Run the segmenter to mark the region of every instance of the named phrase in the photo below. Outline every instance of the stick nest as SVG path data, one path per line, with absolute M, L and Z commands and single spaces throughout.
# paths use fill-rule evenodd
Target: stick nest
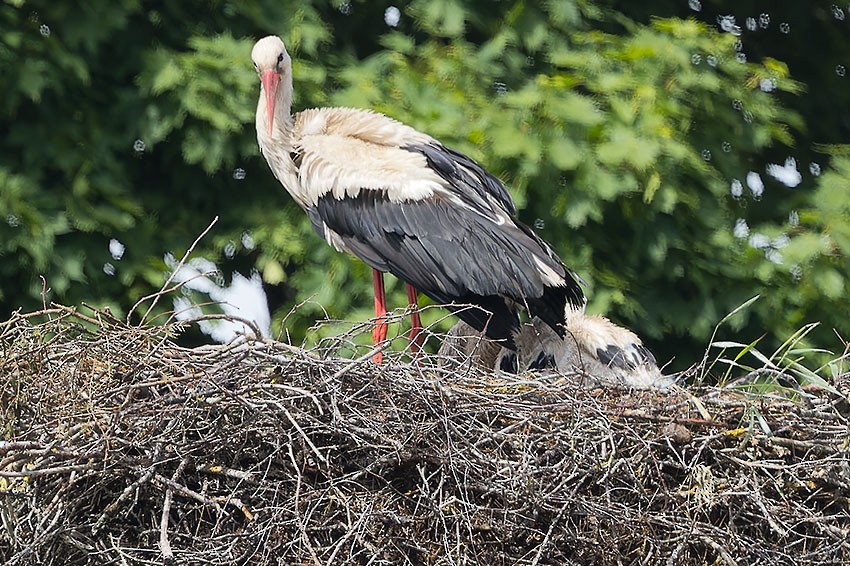
M 134 328 L 99 312 L 91 317 L 59 308 L 0 322 L 0 561 L 9 564 L 530 564 L 789 564 L 850 562 L 850 542 L 847 375 L 837 381 L 838 395 L 820 391 L 788 397 L 757 395 L 733 388 L 654 393 L 581 388 L 574 376 L 494 376 L 467 369 L 441 370 L 429 359 L 414 367 L 392 353 L 379 368 L 367 360 L 339 359 L 330 348 L 307 351 L 273 341 L 245 341 L 237 345 L 186 349 L 173 342 L 178 326 Z

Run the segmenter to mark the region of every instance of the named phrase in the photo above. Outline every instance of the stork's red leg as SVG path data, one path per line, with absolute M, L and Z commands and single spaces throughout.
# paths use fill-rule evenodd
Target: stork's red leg
M 415 288 L 409 284 L 406 284 L 407 292 L 409 303 L 413 308 L 411 316 L 411 331 L 409 337 L 413 359 L 416 360 L 421 353 L 423 344 L 422 327 L 418 306 L 418 301 L 417 292 Z
M 373 273 L 375 314 L 377 320 L 372 332 L 373 338 L 373 342 L 376 346 L 381 343 L 386 339 L 388 330 L 386 320 L 386 302 L 383 273 L 377 270 L 373 269 Z M 374 363 L 378 364 L 382 364 L 383 352 L 377 352 L 372 358 Z

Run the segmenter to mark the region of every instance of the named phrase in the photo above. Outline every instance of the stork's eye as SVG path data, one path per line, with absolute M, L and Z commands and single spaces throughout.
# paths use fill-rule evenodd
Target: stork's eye
M 280 53 L 277 59 L 277 63 L 279 64 L 283 62 L 284 57 L 283 53 Z

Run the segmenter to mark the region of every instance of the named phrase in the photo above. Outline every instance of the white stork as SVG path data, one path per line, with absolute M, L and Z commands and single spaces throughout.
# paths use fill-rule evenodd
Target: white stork
M 515 351 L 500 347 L 461 321 L 451 329 L 440 350 L 440 361 L 451 368 L 466 360 L 485 370 L 502 370 L 510 372 L 553 369 L 563 373 L 582 372 L 588 385 L 602 384 L 639 389 L 667 389 L 673 385 L 673 380 L 661 374 L 654 357 L 637 335 L 625 328 L 616 325 L 603 316 L 589 315 L 569 307 L 566 313 L 567 331 L 565 336 L 560 336 L 538 318 L 521 327 L 514 335 Z
M 372 334 L 376 344 L 386 338 L 383 272 L 389 272 L 405 281 L 414 313 L 411 332 L 414 354 L 418 352 L 421 327 L 416 309 L 417 290 L 444 304 L 469 325 L 512 348 L 514 331 L 519 328 L 518 307 L 523 307 L 563 336 L 566 304 L 579 309 L 585 304 L 578 277 L 562 263 L 550 246 L 514 217 L 515 206 L 503 183 L 468 157 L 445 146 L 433 138 L 384 115 L 372 111 L 346 108 L 315 108 L 292 115 L 292 62 L 281 39 L 271 35 L 256 42 L 251 57 L 262 84 L 256 119 L 259 146 L 274 175 L 308 215 L 317 233 L 338 250 L 350 252 L 373 268 L 377 324 Z M 460 308 L 471 303 L 481 309 Z

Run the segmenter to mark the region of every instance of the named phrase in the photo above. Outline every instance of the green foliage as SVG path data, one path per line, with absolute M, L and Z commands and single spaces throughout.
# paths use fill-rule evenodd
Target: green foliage
M 42 304 L 42 274 L 51 290 L 45 299 L 110 306 L 119 314 L 165 281 L 165 253 L 180 255 L 216 214 L 222 218 L 197 252 L 244 271 L 257 268 L 270 288 L 277 329 L 295 304 L 305 304 L 285 319 L 288 334 L 300 341 L 314 321 L 326 317 L 362 321 L 371 311 L 371 279 L 365 266 L 328 248 L 270 174 L 257 149 L 253 123 L 258 85 L 248 57 L 253 40 L 266 33 L 282 34 L 294 58 L 295 109 L 328 104 L 374 108 L 406 122 L 469 154 L 507 181 L 525 222 L 532 224 L 589 283 L 590 310 L 605 313 L 648 338 L 659 359 L 685 368 L 700 355 L 718 320 L 757 292 L 763 296 L 728 328 L 744 344 L 768 332 L 768 342 L 819 320 L 805 340 L 825 344 L 833 328 L 850 335 L 846 317 L 833 306 L 844 297 L 850 268 L 850 160 L 842 146 L 829 146 L 834 157 L 820 176 L 793 190 L 769 182 L 762 201 L 730 196 L 730 184 L 799 141 L 817 115 L 794 111 L 806 90 L 780 59 L 739 62 L 733 38 L 692 19 L 658 18 L 639 24 L 602 2 L 505 2 L 415 1 L 404 9 L 397 29 L 383 24 L 384 5 L 367 2 L 273 2 L 149 4 L 126 1 L 82 8 L 35 2 L 0 3 L 0 71 L 8 85 L 0 99 L 4 135 L 0 141 L 0 301 L 4 311 Z M 404 286 L 387 277 L 391 305 L 405 305 Z M 121 260 L 111 257 L 106 245 L 114 237 L 128 246 Z M 748 223 L 748 237 L 732 234 L 739 219 Z M 761 90 L 764 79 L 776 85 L 774 93 Z
M 808 396 L 801 387 L 810 386 L 841 396 L 841 394 L 831 383 L 844 372 L 848 355 L 846 351 L 838 356 L 829 350 L 807 347 L 805 343 L 806 337 L 820 325 L 816 322 L 807 324 L 793 333 L 780 344 L 772 354 L 766 355 L 758 347 L 764 335 L 747 344 L 735 341 L 715 340 L 721 326 L 732 321 L 752 307 L 760 297 L 755 296 L 737 307 L 719 321 L 713 332 L 702 362 L 695 366 L 695 383 L 700 384 L 717 379 L 715 372 L 719 364 L 728 367 L 719 378 L 719 385 L 727 385 L 735 370 L 738 383 L 731 382 L 733 387 L 759 394 L 787 394 L 793 397 Z M 811 370 L 812 360 L 824 359 L 828 361 Z M 754 358 L 757 362 L 753 365 L 747 358 Z M 715 356 L 711 352 L 720 350 Z M 735 353 L 732 358 L 727 353 Z
M 216 214 L 222 217 L 214 237 L 200 251 L 214 256 L 242 241 L 241 234 L 256 228 L 255 249 L 236 245 L 274 284 L 285 280 L 291 263 L 303 260 L 307 227 L 299 211 L 282 204 L 281 189 L 275 185 L 257 151 L 253 123 L 258 88 L 248 58 L 253 39 L 247 35 L 270 25 L 279 30 L 288 21 L 300 21 L 290 40 L 296 48 L 315 55 L 328 33 L 318 13 L 310 5 L 282 6 L 277 2 L 252 2 L 239 8 L 195 5 L 145 7 L 130 1 L 75 8 L 44 2 L 0 6 L 0 72 L 10 79 L 0 102 L 5 132 L 0 153 L 0 255 L 0 299 L 6 312 L 17 307 L 32 308 L 42 303 L 42 274 L 50 290 L 44 298 L 74 304 L 109 305 L 121 315 L 138 299 L 159 287 L 166 278 L 163 256 L 170 252 L 180 255 Z M 118 260 L 110 255 L 107 244 L 113 237 L 126 245 L 126 254 Z M 308 72 L 308 81 L 321 83 L 324 75 L 313 68 L 298 67 Z M 233 177 L 236 167 L 247 172 L 244 182 Z M 248 188 L 253 198 L 236 198 Z

